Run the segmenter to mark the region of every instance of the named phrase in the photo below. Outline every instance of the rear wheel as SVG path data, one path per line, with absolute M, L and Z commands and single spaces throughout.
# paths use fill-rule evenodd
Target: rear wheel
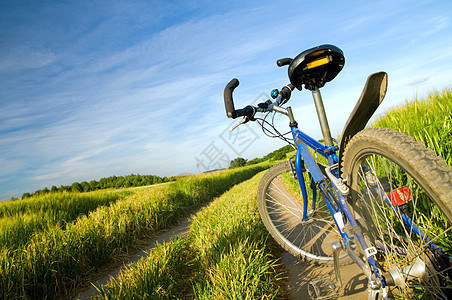
M 377 250 L 376 261 L 386 280 L 390 297 L 400 299 L 447 299 L 451 298 L 452 272 L 451 261 L 452 239 L 452 168 L 448 167 L 442 158 L 436 156 L 432 150 L 426 148 L 414 139 L 394 130 L 379 128 L 370 128 L 360 132 L 352 139 L 345 150 L 343 165 L 343 175 L 351 189 L 351 206 L 366 238 Z
M 332 242 L 341 240 L 341 236 L 337 230 L 333 219 L 315 184 L 311 183 L 309 172 L 304 172 L 304 177 L 307 187 L 309 200 L 307 209 L 309 215 L 307 220 L 303 220 L 303 210 L 304 206 L 299 185 L 291 171 L 292 169 L 289 161 L 285 161 L 269 169 L 264 175 L 259 185 L 257 198 L 259 211 L 262 219 L 267 229 L 276 241 L 285 249 L 295 256 L 323 264 L 333 263 L 333 259 Z M 313 188 L 319 197 L 314 210 L 312 206 Z M 341 263 L 349 262 L 349 259 L 342 259 Z M 348 258 L 344 251 L 341 258 Z

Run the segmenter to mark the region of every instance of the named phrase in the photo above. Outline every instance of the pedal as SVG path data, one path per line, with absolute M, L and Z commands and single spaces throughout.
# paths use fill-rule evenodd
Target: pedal
M 336 292 L 336 288 L 334 282 L 329 274 L 327 274 L 319 278 L 310 282 L 308 286 L 308 293 L 311 299 L 317 300 L 338 299 L 338 293 Z
M 334 267 L 336 279 L 336 282 L 339 288 L 343 287 L 342 286 L 342 283 L 340 273 L 339 256 L 340 252 L 342 249 L 342 244 L 338 241 L 332 243 L 333 255 L 334 263 Z

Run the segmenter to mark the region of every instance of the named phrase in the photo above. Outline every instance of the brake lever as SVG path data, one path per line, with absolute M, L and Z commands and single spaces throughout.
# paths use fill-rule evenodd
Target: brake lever
M 246 116 L 244 117 L 243 117 L 241 121 L 237 123 L 228 130 L 231 132 L 237 128 L 237 127 L 250 121 L 250 119 Z

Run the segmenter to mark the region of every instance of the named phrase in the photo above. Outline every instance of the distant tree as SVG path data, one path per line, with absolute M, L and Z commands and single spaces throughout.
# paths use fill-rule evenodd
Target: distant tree
M 61 185 L 59 189 L 59 191 L 60 191 L 64 192 L 63 191 L 69 192 L 73 189 L 71 189 L 71 186 L 70 186 Z
M 254 158 L 254 159 L 247 161 L 246 165 L 253 165 L 261 162 L 264 161 L 263 158 Z
M 83 192 L 86 192 L 90 191 L 90 187 L 88 182 L 86 181 L 84 181 L 80 183 Z
M 228 168 L 234 168 L 241 167 L 246 165 L 246 162 L 247 160 L 243 158 L 239 157 L 237 158 L 236 158 L 230 162 L 230 167 Z
M 108 178 L 101 178 L 99 181 L 98 188 L 101 189 L 105 189 L 109 187 L 109 183 L 110 179 Z
M 120 178 L 119 176 L 115 182 L 114 188 L 115 186 L 115 188 L 119 188 L 124 187 L 124 179 L 121 175 Z
M 99 189 L 99 185 L 100 185 L 98 181 L 94 180 L 93 180 L 89 182 L 89 189 L 92 191 Z
M 278 152 L 274 154 L 272 158 L 272 160 L 282 160 L 286 158 L 286 153 L 282 152 Z
M 123 186 L 126 187 L 132 187 L 133 185 L 133 176 L 127 176 L 124 181 Z
M 82 192 L 83 189 L 82 188 L 81 184 L 77 182 L 74 182 L 71 186 L 71 191 L 74 192 Z
M 34 196 L 38 196 L 52 192 L 84 192 L 97 190 L 102 189 L 112 188 L 133 187 L 140 186 L 149 185 L 176 180 L 176 177 L 161 177 L 154 175 L 148 175 L 132 174 L 125 176 L 112 176 L 105 178 L 101 178 L 99 181 L 93 180 L 89 182 L 85 181 L 81 182 L 82 183 L 75 182 L 71 185 L 61 185 L 58 189 L 56 186 L 52 186 L 50 190 L 47 187 L 41 190 L 37 190 L 32 193 L 24 193 L 22 196 L 23 199 Z

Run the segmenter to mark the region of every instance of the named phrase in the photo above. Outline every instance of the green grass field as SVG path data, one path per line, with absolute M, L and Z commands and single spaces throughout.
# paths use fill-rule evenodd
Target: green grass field
M 182 240 L 178 239 L 168 243 L 160 245 L 153 249 L 146 258 L 131 266 L 107 286 L 103 288 L 103 294 L 98 298 L 113 299 L 166 299 L 170 298 L 174 299 L 187 297 L 197 299 L 271 299 L 277 296 L 278 290 L 277 282 L 280 278 L 275 269 L 277 265 L 270 246 L 268 233 L 260 220 L 255 199 L 257 186 L 264 172 L 236 186 L 214 201 L 210 206 L 205 208 L 193 219 L 188 237 Z
M 83 194 L 75 193 L 63 193 L 49 194 L 26 199 L 0 203 L 0 247 L 12 250 L 24 245 L 29 241 L 32 236 L 49 229 L 53 227 L 59 227 L 63 228 L 69 223 L 74 221 L 81 216 L 85 216 L 96 209 L 101 206 L 107 206 L 114 202 L 132 193 L 128 191 L 120 191 L 118 192 L 92 192 Z
M 432 148 L 436 154 L 442 156 L 450 166 L 452 162 L 452 89 L 447 89 L 442 92 L 431 93 L 426 99 L 416 99 L 398 107 L 392 108 L 374 122 L 371 126 L 390 128 L 398 130 L 412 136 L 417 140 L 421 141 L 428 147 Z
M 208 201 L 220 195 L 236 184 L 250 178 L 257 173 L 267 168 L 269 164 L 261 164 L 249 167 L 193 176 L 168 184 L 142 189 L 129 189 L 129 194 L 108 205 L 103 205 L 87 214 L 83 214 L 73 221 L 53 226 L 49 224 L 47 228 L 36 229 L 27 242 L 20 245 L 0 248 L 0 297 L 4 299 L 25 298 L 67 298 L 88 274 L 109 263 L 114 256 L 126 252 L 136 241 L 156 233 L 174 224 L 182 217 Z

